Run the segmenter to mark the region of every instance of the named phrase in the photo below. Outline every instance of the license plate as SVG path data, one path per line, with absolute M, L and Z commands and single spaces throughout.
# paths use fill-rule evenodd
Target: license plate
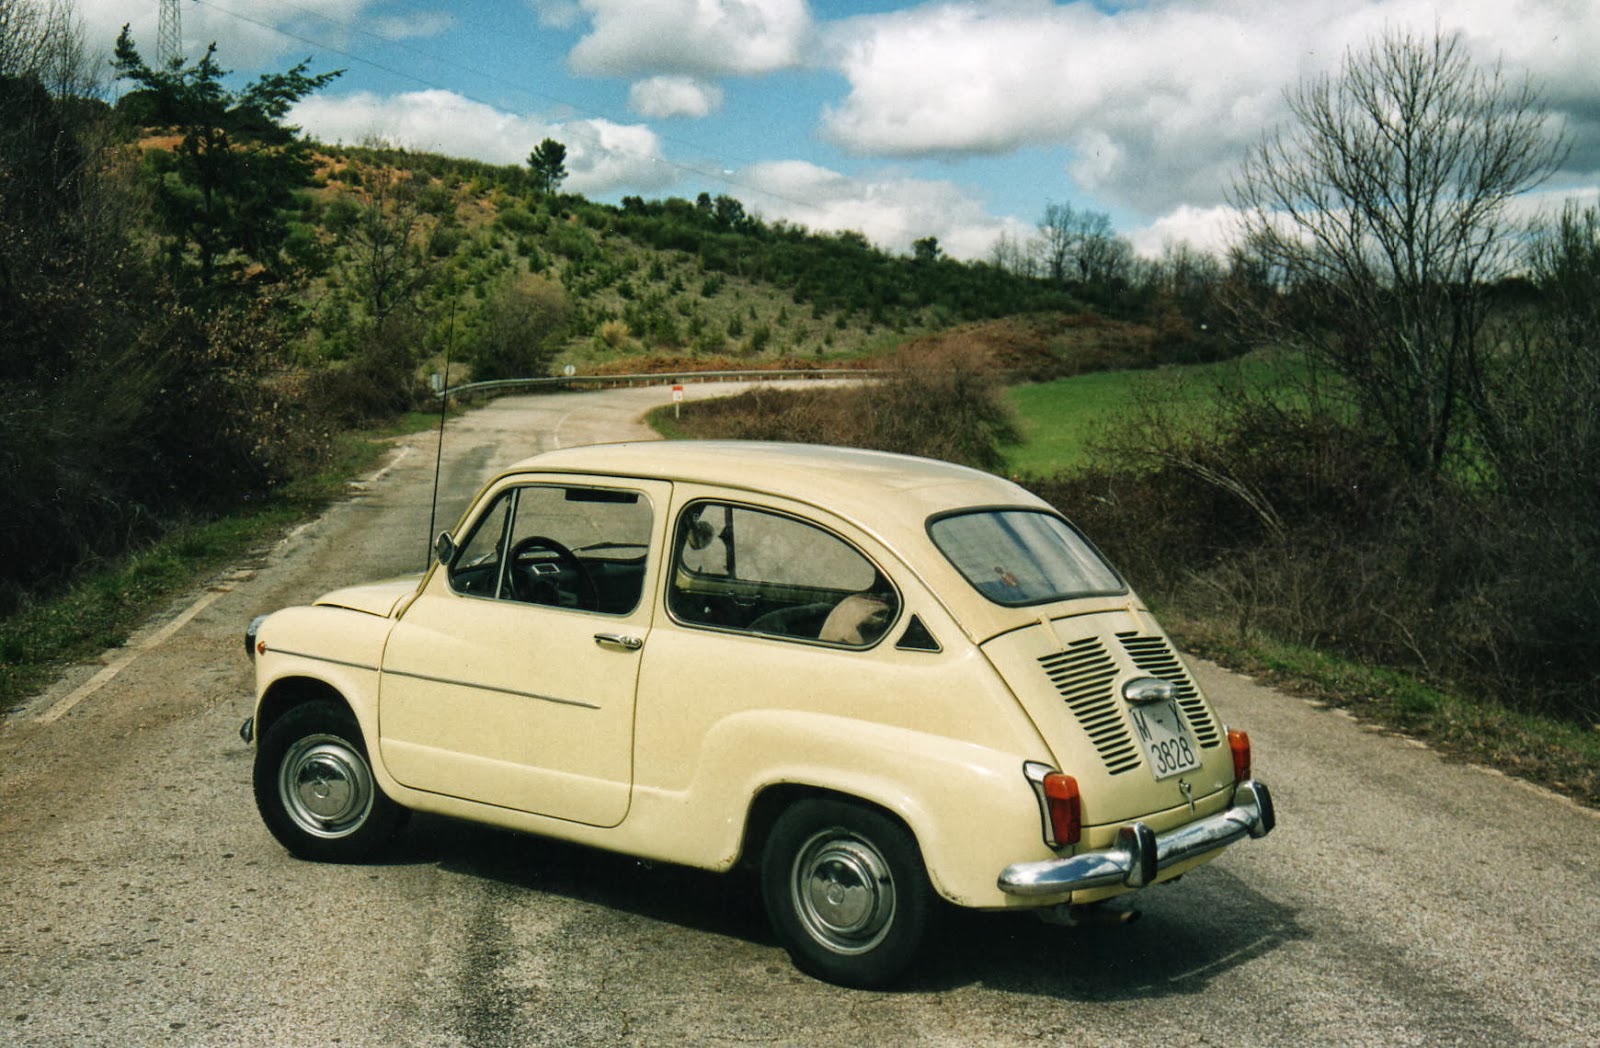
M 1197 744 L 1186 721 L 1174 701 L 1144 703 L 1131 706 L 1130 710 L 1138 738 L 1155 779 L 1160 780 L 1199 768 L 1201 762 Z

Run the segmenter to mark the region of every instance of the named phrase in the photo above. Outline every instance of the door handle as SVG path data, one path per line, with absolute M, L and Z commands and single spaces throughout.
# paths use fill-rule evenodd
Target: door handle
M 595 642 L 602 646 L 610 646 L 629 651 L 639 651 L 643 646 L 644 642 L 640 637 L 611 633 L 596 633 L 594 637 Z

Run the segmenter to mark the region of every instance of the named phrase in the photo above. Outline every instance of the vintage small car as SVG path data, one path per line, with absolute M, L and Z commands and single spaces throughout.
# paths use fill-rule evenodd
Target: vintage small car
M 1024 489 L 987 473 L 932 460 L 849 449 L 745 442 L 684 441 L 590 446 L 539 454 L 493 477 L 454 530 L 438 537 L 436 562 L 425 575 L 346 589 L 253 621 L 245 638 L 256 669 L 256 707 L 240 734 L 255 745 L 254 796 L 267 827 L 297 857 L 352 862 L 377 853 L 414 809 L 710 870 L 755 866 L 774 932 L 800 968 L 826 980 L 866 987 L 896 979 L 921 953 L 945 903 L 996 911 L 1026 908 L 1069 922 L 1108 898 L 1178 877 L 1241 838 L 1266 836 L 1275 823 L 1269 790 L 1252 778 L 1248 736 L 1225 728 L 1159 626 L 1119 575 L 1063 516 Z

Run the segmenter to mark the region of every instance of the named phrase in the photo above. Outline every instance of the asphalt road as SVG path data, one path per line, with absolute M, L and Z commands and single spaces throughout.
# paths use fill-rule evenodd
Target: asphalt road
M 752 884 L 436 819 L 414 818 L 391 861 L 377 866 L 326 866 L 293 861 L 261 827 L 250 796 L 250 751 L 235 734 L 250 705 L 249 667 L 239 637 L 248 618 L 340 585 L 420 569 L 426 554 L 435 447 L 432 434 L 401 443 L 389 464 L 320 520 L 186 598 L 103 663 L 79 668 L 0 725 L 0 1045 L 137 1045 L 988 1044 L 1293 1045 L 1600 1044 L 1600 815 L 1482 769 L 1451 763 L 1422 747 L 1201 663 L 1195 671 L 1228 722 L 1251 731 L 1258 775 L 1274 787 L 1280 829 L 1141 899 L 1142 921 L 1125 927 L 1056 928 L 1020 916 L 957 915 L 941 949 L 906 989 L 888 994 L 843 990 L 799 976 L 767 932 Z M 665 397 L 660 388 L 505 399 L 451 422 L 438 527 L 449 527 L 489 471 L 541 448 L 646 435 L 636 418 Z

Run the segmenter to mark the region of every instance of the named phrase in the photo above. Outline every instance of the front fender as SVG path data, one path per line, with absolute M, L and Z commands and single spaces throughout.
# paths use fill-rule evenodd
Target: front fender
M 255 732 L 258 739 L 277 717 L 307 696 L 334 692 L 351 708 L 362 730 L 374 768 L 387 787 L 391 782 L 380 766 L 377 746 L 379 673 L 384 645 L 394 620 L 341 607 L 307 606 L 286 608 L 267 617 L 257 629 Z

